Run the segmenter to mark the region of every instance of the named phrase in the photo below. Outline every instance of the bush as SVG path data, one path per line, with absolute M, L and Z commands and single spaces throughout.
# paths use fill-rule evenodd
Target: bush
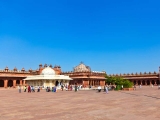
M 116 90 L 121 90 L 122 85 L 117 85 L 115 89 Z
M 133 87 L 133 83 L 128 80 L 125 80 L 123 83 L 123 87 L 126 88 L 132 88 Z

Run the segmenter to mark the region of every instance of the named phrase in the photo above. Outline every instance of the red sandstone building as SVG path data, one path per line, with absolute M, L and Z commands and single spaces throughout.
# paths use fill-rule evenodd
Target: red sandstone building
M 81 63 L 72 70 L 74 71 L 65 72 L 61 72 L 61 67 L 59 66 L 55 66 L 53 68 L 51 64 L 50 67 L 59 75 L 66 75 L 73 79 L 74 80 L 70 81 L 70 84 L 80 84 L 86 87 L 90 86 L 88 85 L 95 86 L 99 86 L 99 85 L 103 86 L 105 85 L 106 77 L 105 79 L 106 72 L 102 71 L 103 72 L 93 71 L 92 71 L 90 67 L 82 63 Z M 9 87 L 13 87 L 14 88 L 18 85 L 26 85 L 26 82 L 22 79 L 24 79 L 28 76 L 35 75 L 39 75 L 44 68 L 47 67 L 46 63 L 43 67 L 42 64 L 40 64 L 39 67 L 39 69 L 35 70 L 31 70 L 33 69 L 25 70 L 23 67 L 21 70 L 17 70 L 17 68 L 15 68 L 12 70 L 7 67 L 3 70 L 0 70 L 0 87 L 5 87 L 5 88 Z M 110 76 L 114 76 L 121 77 L 125 79 L 127 79 L 131 81 L 135 84 L 138 85 L 140 84 L 145 85 L 149 85 L 151 84 L 156 85 L 160 84 L 160 77 L 159 73 L 154 72 L 154 73 L 149 72 L 149 73 L 124 74 L 108 75 Z
M 73 71 L 66 72 L 62 72 L 63 75 L 66 75 L 73 79 L 74 80 L 70 81 L 70 84 L 79 84 L 85 86 L 83 87 L 88 87 L 89 85 L 94 86 L 103 86 L 105 85 L 106 77 L 105 79 L 106 72 L 102 71 L 101 72 L 97 71 L 91 71 L 91 68 L 88 66 L 87 66 L 81 62 L 80 64 L 73 69 Z

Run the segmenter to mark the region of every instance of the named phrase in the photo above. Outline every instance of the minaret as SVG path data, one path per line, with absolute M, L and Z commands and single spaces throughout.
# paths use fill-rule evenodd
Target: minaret
M 39 64 L 39 69 L 42 68 L 42 64 Z

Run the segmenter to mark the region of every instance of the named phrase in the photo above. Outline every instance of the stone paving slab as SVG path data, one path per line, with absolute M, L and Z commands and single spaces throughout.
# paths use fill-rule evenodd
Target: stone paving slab
M 152 120 L 160 120 L 160 90 L 157 89 L 157 87 L 152 88 L 147 86 L 140 89 L 139 88 L 135 91 L 110 91 L 109 94 L 105 94 L 105 92 L 98 93 L 94 90 L 86 90 L 76 92 L 72 91 L 60 91 L 56 93 L 51 93 L 53 92 L 48 93 L 43 90 L 39 93 L 35 92 L 36 93 L 18 93 L 18 89 L 0 89 L 0 120 L 32 120 L 30 119 L 37 120 L 118 120 Z

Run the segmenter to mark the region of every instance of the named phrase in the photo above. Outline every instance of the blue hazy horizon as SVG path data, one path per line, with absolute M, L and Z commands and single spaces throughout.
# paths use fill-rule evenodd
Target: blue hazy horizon
M 15 66 L 19 69 L 25 68 L 27 70 L 31 68 L 33 69 L 37 69 L 40 63 L 45 64 L 59 65 L 62 67 L 62 71 L 70 71 L 82 61 L 87 65 L 91 67 L 92 70 L 97 71 L 105 70 L 109 74 L 124 73 L 149 72 L 158 71 L 160 59 L 159 52 L 160 54 L 160 15 L 159 17 L 160 9 L 159 7 L 160 1 L 156 0 L 136 0 L 132 1 L 124 0 L 121 1 L 117 0 L 108 1 L 104 0 L 99 1 L 95 0 L 83 0 L 79 1 L 71 0 L 64 0 L 60 1 L 56 0 L 52 1 L 53 0 L 22 0 L 0 0 L 0 65 L 0 69 L 4 69 L 7 65 L 12 70 Z

